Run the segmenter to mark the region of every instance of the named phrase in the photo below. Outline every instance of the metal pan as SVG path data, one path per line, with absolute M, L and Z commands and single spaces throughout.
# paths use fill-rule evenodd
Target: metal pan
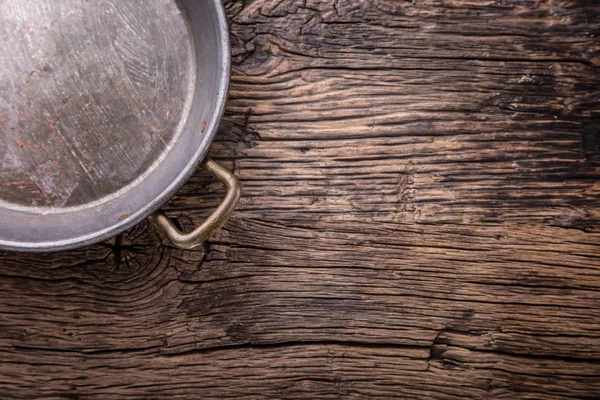
M 228 192 L 221 206 L 195 231 L 187 235 L 179 231 L 163 213 L 152 214 L 176 192 L 204 158 L 218 127 L 224 108 L 230 75 L 230 53 L 226 18 L 220 0 L 38 0 L 31 2 L 20 0 L 0 0 L 0 249 L 42 251 L 69 249 L 101 241 L 127 229 L 148 217 L 163 230 L 175 245 L 186 248 L 198 245 L 222 226 L 240 198 L 240 187 L 235 177 L 212 161 L 206 159 L 201 165 L 226 185 Z

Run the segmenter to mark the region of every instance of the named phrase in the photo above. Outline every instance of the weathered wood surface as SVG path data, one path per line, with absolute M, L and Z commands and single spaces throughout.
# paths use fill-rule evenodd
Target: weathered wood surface
M 175 250 L 145 223 L 110 242 L 70 252 L 43 255 L 3 254 L 0 264 L 0 389 L 3 398 L 308 398 L 494 398 L 600 398 L 600 8 L 594 1 L 322 0 L 227 1 L 235 59 L 228 110 L 211 155 L 233 168 L 245 187 L 240 208 L 225 228 L 199 252 Z M 199 172 L 167 206 L 189 228 L 219 202 L 218 185 Z

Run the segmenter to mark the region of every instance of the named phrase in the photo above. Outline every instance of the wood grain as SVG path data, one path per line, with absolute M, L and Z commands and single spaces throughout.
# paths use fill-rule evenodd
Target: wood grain
M 259 0 L 225 2 L 231 23 L 234 63 L 229 106 L 211 156 L 233 169 L 245 188 L 240 207 L 225 228 L 200 251 L 176 250 L 146 223 L 106 243 L 69 252 L 41 255 L 3 253 L 0 265 L 0 390 L 5 398 L 249 398 L 422 398 L 591 399 L 600 396 L 600 94 L 600 8 L 590 1 L 376 1 Z M 222 194 L 217 184 L 198 172 L 166 207 L 188 229 L 217 205 Z

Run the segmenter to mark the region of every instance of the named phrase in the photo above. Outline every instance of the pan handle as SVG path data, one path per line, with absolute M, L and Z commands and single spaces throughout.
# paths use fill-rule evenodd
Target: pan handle
M 238 180 L 234 175 L 211 159 L 207 159 L 200 164 L 204 170 L 210 173 L 225 185 L 227 190 L 226 197 L 214 212 L 198 227 L 193 231 L 189 233 L 185 233 L 179 230 L 163 212 L 159 211 L 149 217 L 150 221 L 162 230 L 170 241 L 177 247 L 184 249 L 191 249 L 200 245 L 212 236 L 226 223 L 236 206 L 241 195 L 241 186 Z

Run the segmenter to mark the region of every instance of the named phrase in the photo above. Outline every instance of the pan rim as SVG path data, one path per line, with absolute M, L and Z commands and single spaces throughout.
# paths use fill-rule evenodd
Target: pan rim
M 222 71 L 221 77 L 218 83 L 218 92 L 215 103 L 215 112 L 210 122 L 205 129 L 202 143 L 176 178 L 161 193 L 123 221 L 118 221 L 109 227 L 81 236 L 61 240 L 33 242 L 0 239 L 0 250 L 28 252 L 49 252 L 69 250 L 100 242 L 116 235 L 136 225 L 156 211 L 174 195 L 180 189 L 196 170 L 201 161 L 205 158 L 211 144 L 219 128 L 225 109 L 230 81 L 231 69 L 231 61 L 229 31 L 224 5 L 218 0 L 211 0 L 215 8 L 220 37 L 219 41 L 222 51 L 219 63 Z

